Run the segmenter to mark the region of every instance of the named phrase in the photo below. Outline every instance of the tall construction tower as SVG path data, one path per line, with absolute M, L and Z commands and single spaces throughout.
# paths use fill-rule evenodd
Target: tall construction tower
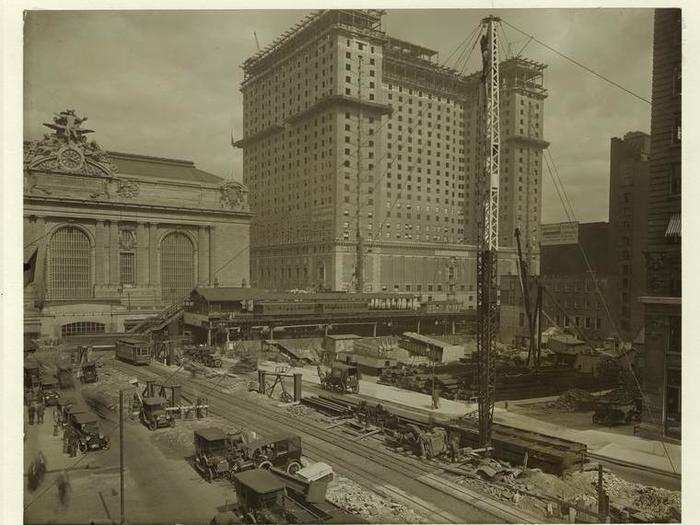
M 491 440 L 494 404 L 494 382 L 493 349 L 498 326 L 497 267 L 500 157 L 499 68 L 497 25 L 501 20 L 496 17 L 491 16 L 482 20 L 481 50 L 483 63 L 482 72 L 482 85 L 480 91 L 483 112 L 481 133 L 484 176 L 482 185 L 483 207 L 482 229 L 477 257 L 477 348 L 478 370 L 478 410 L 480 445 L 484 447 L 491 447 Z

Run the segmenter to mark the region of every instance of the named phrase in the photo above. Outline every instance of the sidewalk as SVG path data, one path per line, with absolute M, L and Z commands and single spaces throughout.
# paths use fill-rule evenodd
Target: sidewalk
M 673 444 L 652 440 L 594 429 L 579 430 L 544 422 L 540 420 L 511 412 L 502 407 L 503 403 L 498 403 L 494 411 L 494 421 L 506 425 L 587 444 L 588 451 L 615 460 L 620 460 L 668 472 L 681 473 L 681 446 Z M 432 399 L 430 395 L 405 390 L 392 386 L 360 380 L 360 394 L 381 400 L 388 401 L 430 413 L 443 415 L 450 418 L 459 417 L 478 410 L 476 404 L 440 398 L 440 409 L 432 410 Z M 297 368 L 292 371 L 302 373 L 304 381 L 314 384 L 321 384 L 315 368 Z M 525 399 L 515 403 L 525 403 Z

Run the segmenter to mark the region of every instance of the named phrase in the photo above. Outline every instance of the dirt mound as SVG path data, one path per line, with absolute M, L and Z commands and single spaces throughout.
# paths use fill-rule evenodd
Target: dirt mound
M 552 407 L 565 411 L 573 412 L 576 411 L 589 411 L 594 409 L 595 401 L 595 397 L 590 393 L 584 390 L 578 389 L 570 389 L 560 395 L 556 401 L 552 403 Z

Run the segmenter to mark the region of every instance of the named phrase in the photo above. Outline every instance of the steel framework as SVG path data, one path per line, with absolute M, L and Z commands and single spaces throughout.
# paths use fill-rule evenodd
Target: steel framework
M 479 394 L 478 401 L 479 435 L 481 447 L 491 447 L 494 401 L 494 381 L 493 348 L 498 325 L 497 268 L 500 156 L 499 65 L 497 26 L 501 19 L 492 16 L 482 20 L 482 29 L 481 48 L 483 60 L 482 80 L 483 124 L 484 186 L 483 233 L 480 239 L 477 261 L 477 335 L 478 381 Z

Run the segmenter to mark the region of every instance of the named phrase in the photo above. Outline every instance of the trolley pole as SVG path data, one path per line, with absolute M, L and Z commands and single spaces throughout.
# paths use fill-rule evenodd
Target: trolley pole
M 123 390 L 120 389 L 119 394 L 119 425 L 120 447 L 119 453 L 120 461 L 120 523 L 123 525 L 126 523 L 125 515 L 124 494 L 124 443 L 123 420 L 123 413 L 124 401 Z

